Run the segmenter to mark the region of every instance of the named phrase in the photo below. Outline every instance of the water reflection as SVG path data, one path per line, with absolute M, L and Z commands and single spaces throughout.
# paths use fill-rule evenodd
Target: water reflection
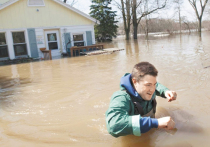
M 1 139 L 0 146 L 47 146 L 72 146 L 79 147 L 84 146 L 101 147 L 114 146 L 112 147 L 133 146 L 169 146 L 173 147 L 178 146 L 200 146 L 200 141 L 205 145 L 210 143 L 208 138 L 210 131 L 208 114 L 210 102 L 209 91 L 210 86 L 208 82 L 209 78 L 210 68 L 208 68 L 209 63 L 210 32 L 205 32 L 201 41 L 198 36 L 193 34 L 189 35 L 184 34 L 158 38 L 153 36 L 146 40 L 140 36 L 138 40 L 125 41 L 123 37 L 117 39 L 105 44 L 105 48 L 123 48 L 126 50 L 107 55 L 85 56 L 59 59 L 50 61 L 46 61 L 5 66 L 0 67 L 0 131 Z M 179 97 L 176 102 L 170 103 L 158 97 L 158 112 L 157 117 L 171 115 L 175 121 L 177 130 L 167 131 L 160 129 L 154 129 L 140 137 L 130 136 L 114 138 L 106 132 L 105 116 L 104 114 L 108 107 L 112 93 L 119 89 L 120 77 L 127 72 L 131 72 L 133 65 L 140 61 L 148 61 L 154 64 L 157 68 L 159 72 L 158 81 L 173 90 L 177 91 Z

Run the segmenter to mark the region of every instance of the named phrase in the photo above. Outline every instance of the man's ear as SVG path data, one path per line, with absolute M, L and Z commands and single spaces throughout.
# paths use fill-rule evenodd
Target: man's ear
M 132 78 L 132 83 L 135 84 L 136 84 L 137 80 L 134 78 Z

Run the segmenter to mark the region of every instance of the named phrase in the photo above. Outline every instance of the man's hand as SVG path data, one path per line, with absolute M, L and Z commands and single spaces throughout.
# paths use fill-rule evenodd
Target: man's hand
M 174 91 L 167 91 L 165 92 L 165 96 L 168 100 L 168 102 L 170 102 L 174 100 L 176 100 L 177 96 L 177 93 Z
M 158 119 L 158 128 L 164 128 L 168 130 L 170 130 L 174 129 L 175 125 L 175 123 L 170 116 L 166 117 L 163 117 Z

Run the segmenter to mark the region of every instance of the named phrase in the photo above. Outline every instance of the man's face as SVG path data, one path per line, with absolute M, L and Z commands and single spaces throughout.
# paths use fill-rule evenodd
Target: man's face
M 151 100 L 152 96 L 155 91 L 156 87 L 156 82 L 157 84 L 156 78 L 155 76 L 147 75 L 145 75 L 141 80 L 140 79 L 138 83 L 136 80 L 137 79 L 132 79 L 134 86 L 135 89 L 138 93 L 143 99 L 148 101 Z

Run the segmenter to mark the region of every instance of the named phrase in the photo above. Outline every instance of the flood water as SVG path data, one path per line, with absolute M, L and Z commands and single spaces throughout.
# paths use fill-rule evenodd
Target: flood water
M 82 147 L 86 146 L 95 147 L 125 147 L 146 146 L 150 147 L 157 146 L 174 147 L 209 146 L 210 142 L 210 115 L 210 96 L 209 92 L 210 88 L 210 50 L 210 32 L 203 32 L 202 40 L 195 34 L 187 34 L 162 37 L 151 37 L 147 42 L 143 37 L 139 37 L 138 41 L 125 41 L 123 37 L 118 38 L 112 42 L 105 44 L 105 48 L 124 48 L 125 50 L 109 54 L 58 59 L 54 60 L 3 66 L 0 66 L 0 146 L 3 147 L 70 147 Z M 158 81 L 170 89 L 176 91 L 178 95 L 177 100 L 169 103 L 168 101 L 157 96 L 158 105 L 156 117 L 171 116 L 174 120 L 176 124 L 176 129 L 169 131 L 162 129 L 154 129 L 140 137 L 130 136 L 115 138 L 107 133 L 105 121 L 105 112 L 109 105 L 111 95 L 119 89 L 120 78 L 127 72 L 131 72 L 133 65 L 141 61 L 148 61 L 155 65 L 159 72 Z

